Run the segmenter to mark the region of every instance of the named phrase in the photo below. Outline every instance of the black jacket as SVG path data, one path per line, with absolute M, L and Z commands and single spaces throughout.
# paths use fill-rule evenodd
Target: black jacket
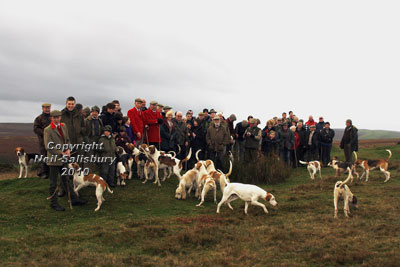
M 246 130 L 249 126 L 249 124 L 243 125 L 243 122 L 240 122 L 236 124 L 235 129 L 235 133 L 239 135 L 238 136 L 237 140 L 240 141 L 244 141 L 244 137 L 243 136 Z
M 319 133 L 320 141 L 322 145 L 331 145 L 333 141 L 335 134 L 334 130 L 330 129 L 327 131 L 324 129 L 322 129 Z
M 309 149 L 313 150 L 317 150 L 318 149 L 319 141 L 319 134 L 316 130 L 314 133 L 312 137 L 311 144 L 310 146 L 308 143 L 309 139 L 311 132 L 312 131 L 308 131 L 306 135 L 306 141 Z
M 104 126 L 108 125 L 112 127 L 113 134 L 118 132 L 118 124 L 116 119 L 114 115 L 106 111 L 107 112 L 102 113 L 101 115 L 101 119 L 103 123 L 103 127 Z
M 303 147 L 303 148 L 307 146 L 307 132 L 305 128 L 303 126 L 300 131 L 297 127 L 296 130 L 297 134 L 298 133 L 300 141 L 299 147 Z
M 353 151 L 358 151 L 358 130 L 355 126 L 351 125 L 351 126 L 345 128 L 345 130 L 340 144 L 340 148 L 344 149 L 344 145 L 347 144 L 351 144 L 352 150 Z

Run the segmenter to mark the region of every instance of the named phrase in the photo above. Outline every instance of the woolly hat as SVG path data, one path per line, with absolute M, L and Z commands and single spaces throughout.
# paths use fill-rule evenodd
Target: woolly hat
M 107 131 L 111 133 L 112 133 L 112 127 L 109 125 L 107 125 L 105 126 L 103 131 Z

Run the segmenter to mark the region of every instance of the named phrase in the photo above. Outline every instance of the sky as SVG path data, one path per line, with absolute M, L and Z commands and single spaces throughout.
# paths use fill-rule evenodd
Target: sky
M 73 96 L 84 106 L 103 105 L 115 99 L 119 100 L 125 114 L 133 105 L 134 99 L 138 97 L 172 106 L 175 111 L 186 111 L 191 108 L 196 113 L 205 108 L 221 110 L 226 118 L 233 112 L 240 122 L 249 115 L 259 118 L 264 126 L 267 120 L 291 110 L 299 117 L 307 120 L 310 114 L 317 120 L 320 115 L 335 128 L 344 128 L 346 119 L 352 119 L 354 125 L 361 129 L 400 130 L 397 117 L 400 82 L 400 64 L 400 1 L 221 1 L 177 1 L 173 0 L 163 1 L 0 1 L 0 122 L 32 122 L 41 112 L 41 103 L 50 102 L 53 109 L 63 109 L 67 96 Z

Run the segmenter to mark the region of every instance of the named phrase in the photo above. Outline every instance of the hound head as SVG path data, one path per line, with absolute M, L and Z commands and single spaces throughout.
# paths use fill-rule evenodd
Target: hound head
M 205 167 L 207 168 L 212 164 L 214 163 L 210 160 L 206 160 L 205 163 Z
M 132 151 L 134 151 L 134 149 L 136 149 L 135 145 L 131 143 L 130 142 L 127 146 L 128 149 Z
M 150 154 L 154 154 L 156 151 L 156 147 L 153 145 L 151 145 L 147 148 L 149 148 Z
M 185 188 L 183 184 L 179 184 L 176 190 L 175 194 L 175 198 L 178 199 L 186 199 L 186 193 Z
M 140 154 L 141 153 L 139 149 L 135 147 L 131 150 L 133 151 L 133 155 L 136 156 Z
M 274 196 L 272 194 L 268 193 L 267 192 L 267 196 L 266 194 L 265 200 L 271 204 L 273 206 L 274 206 L 278 205 L 277 201 L 276 201 Z
M 73 163 L 69 163 L 68 166 L 71 170 L 72 169 L 78 170 L 80 168 L 78 164 L 75 162 Z
M 17 156 L 22 156 L 24 153 L 24 149 L 21 147 L 17 147 L 15 150 Z
M 329 167 L 331 167 L 335 166 L 338 161 L 338 159 L 335 155 L 330 162 L 328 164 Z
M 149 153 L 150 152 L 149 147 L 147 144 L 141 144 L 139 148 L 139 150 L 144 152 L 144 151 Z

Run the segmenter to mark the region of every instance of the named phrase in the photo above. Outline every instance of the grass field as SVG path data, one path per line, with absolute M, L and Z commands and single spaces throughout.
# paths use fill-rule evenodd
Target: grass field
M 174 194 L 178 179 L 172 177 L 159 188 L 152 184 L 143 184 L 137 180 L 130 180 L 126 188 L 116 188 L 112 195 L 105 191 L 104 196 L 106 200 L 99 212 L 93 212 L 96 205 L 93 188 L 86 188 L 81 191 L 83 196 L 90 201 L 86 205 L 62 212 L 56 212 L 50 209 L 46 200 L 49 181 L 37 178 L 0 180 L 0 265 L 108 266 L 112 265 L 149 266 L 264 266 L 268 265 L 289 266 L 303 266 L 307 265 L 326 266 L 339 265 L 398 266 L 400 261 L 400 180 L 400 145 L 389 147 L 394 154 L 390 162 L 391 180 L 385 185 L 383 175 L 378 171 L 372 171 L 369 183 L 356 181 L 349 186 L 359 200 L 359 208 L 352 211 L 351 218 L 345 220 L 342 201 L 339 207 L 339 219 L 333 219 L 333 206 L 332 193 L 334 184 L 337 180 L 332 169 L 323 168 L 323 179 L 312 182 L 305 168 L 296 169 L 285 183 L 261 186 L 274 195 L 279 203 L 278 207 L 267 206 L 269 214 L 265 214 L 260 207 L 250 206 L 248 216 L 243 213 L 244 202 L 238 200 L 233 202 L 234 212 L 223 205 L 220 215 L 215 213 L 216 209 L 210 193 L 203 208 L 194 206 L 199 202 L 193 196 L 186 200 L 174 200 Z M 383 147 L 362 149 L 358 157 L 379 158 L 388 156 Z M 66 198 L 62 198 L 59 202 L 67 208 Z M 337 147 L 333 152 L 343 157 Z M 218 200 L 222 197 L 219 191 Z

